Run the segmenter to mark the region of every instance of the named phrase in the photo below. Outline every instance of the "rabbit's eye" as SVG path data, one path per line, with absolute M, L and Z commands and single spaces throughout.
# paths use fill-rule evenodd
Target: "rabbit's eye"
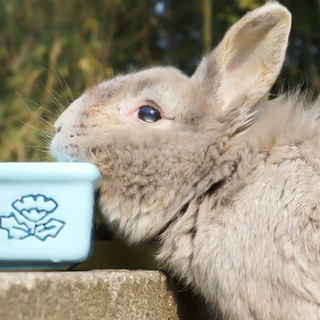
M 135 115 L 135 116 L 141 120 L 149 123 L 153 123 L 161 119 L 161 114 L 154 108 L 150 106 L 146 105 L 145 105 L 136 110 Z

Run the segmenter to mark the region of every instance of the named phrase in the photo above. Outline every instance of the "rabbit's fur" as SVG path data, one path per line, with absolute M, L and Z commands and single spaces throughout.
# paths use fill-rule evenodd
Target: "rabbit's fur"
M 155 68 L 114 78 L 89 89 L 66 110 L 56 122 L 56 134 L 52 142 L 52 154 L 60 161 L 87 161 L 97 165 L 103 177 L 99 202 L 103 214 L 110 227 L 133 243 L 159 238 L 162 243 L 159 258 L 174 272 L 183 278 L 220 310 L 226 319 L 320 319 L 320 157 L 319 102 L 306 109 L 304 98 L 295 93 L 267 102 L 264 98 L 277 77 L 284 61 L 291 21 L 290 13 L 276 2 L 272 2 L 249 13 L 230 29 L 219 46 L 203 59 L 191 79 L 172 67 Z M 163 118 L 151 125 L 135 118 L 134 111 L 142 105 L 151 105 L 161 112 Z

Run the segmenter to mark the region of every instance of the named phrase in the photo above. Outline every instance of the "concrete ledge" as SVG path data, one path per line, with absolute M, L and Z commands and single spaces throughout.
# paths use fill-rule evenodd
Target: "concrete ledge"
M 93 271 L 65 272 L 0 272 L 0 319 L 5 320 L 26 319 L 35 320 L 42 319 L 51 320 L 106 319 L 115 320 L 122 319 L 139 320 L 149 319 L 156 320 L 169 319 L 173 320 L 178 319 L 211 319 L 210 315 L 206 313 L 204 303 L 197 301 L 187 292 L 181 292 L 175 283 L 168 279 L 166 275 L 159 271 L 102 270 Z

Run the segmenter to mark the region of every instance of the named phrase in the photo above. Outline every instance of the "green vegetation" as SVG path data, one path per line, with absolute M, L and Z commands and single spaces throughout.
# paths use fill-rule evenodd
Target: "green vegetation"
M 87 87 L 120 73 L 156 65 L 175 65 L 191 75 L 202 55 L 208 52 L 209 48 L 217 44 L 228 27 L 247 11 L 264 4 L 265 0 L 186 0 L 182 2 L 177 0 L 147 0 L 143 1 L 103 0 L 88 1 L 80 0 L 0 0 L 0 161 L 42 161 L 48 159 L 46 136 L 53 132 L 51 125 L 58 114 Z M 308 81 L 310 99 L 320 92 L 319 62 L 320 38 L 320 2 L 312 1 L 285 0 L 280 2 L 287 6 L 293 14 L 293 27 L 288 55 L 283 72 L 275 88 L 293 88 L 302 80 Z

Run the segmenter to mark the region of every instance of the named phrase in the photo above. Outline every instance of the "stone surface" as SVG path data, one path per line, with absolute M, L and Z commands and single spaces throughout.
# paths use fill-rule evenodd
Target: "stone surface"
M 122 319 L 139 320 L 150 319 L 154 320 L 171 319 L 183 319 L 190 320 L 211 318 L 206 311 L 205 303 L 199 301 L 188 292 L 181 291 L 166 275 L 159 271 L 105 270 L 96 270 L 92 271 L 50 272 L 0 272 L 0 320 L 7 320 L 23 319 L 32 320 L 44 319 L 57 320 L 77 320 L 84 319 L 89 320 L 102 319 L 115 320 Z

